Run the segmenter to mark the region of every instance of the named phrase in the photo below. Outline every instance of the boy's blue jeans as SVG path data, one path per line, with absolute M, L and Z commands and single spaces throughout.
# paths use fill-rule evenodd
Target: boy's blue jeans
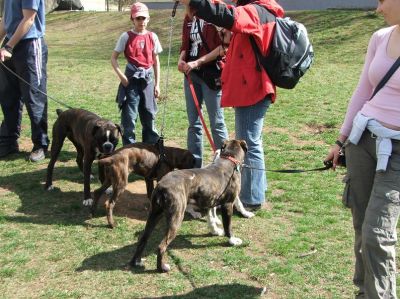
M 131 80 L 127 88 L 126 86 L 126 101 L 122 107 L 121 112 L 121 125 L 123 129 L 123 134 L 122 139 L 123 145 L 131 144 L 136 142 L 136 135 L 135 133 L 137 117 L 139 116 L 142 126 L 142 141 L 145 143 L 154 144 L 158 141 L 159 137 L 154 125 L 155 117 L 155 113 L 151 113 L 146 109 L 144 101 L 143 88 L 141 82 L 138 80 Z M 154 90 L 154 83 L 151 81 L 145 89 Z
M 271 98 L 268 96 L 252 106 L 240 107 L 235 107 L 235 123 L 236 139 L 242 139 L 246 141 L 248 148 L 245 158 L 245 164 L 253 168 L 266 169 L 264 161 L 264 153 L 262 141 L 262 132 L 265 115 L 271 103 Z M 240 199 L 244 204 L 255 205 L 263 204 L 265 201 L 265 193 L 267 189 L 267 180 L 265 170 L 260 170 L 247 168 L 243 168 L 242 170 Z
M 224 119 L 224 115 L 223 108 L 220 107 L 221 99 L 221 90 L 212 90 L 205 84 L 203 80 L 193 73 L 190 73 L 189 76 L 192 81 L 200 107 L 205 103 L 210 123 L 212 137 L 217 149 L 221 147 L 224 141 L 228 138 L 228 134 Z M 202 156 L 203 144 L 203 129 L 189 86 L 186 76 L 184 79 L 184 88 L 187 113 L 189 124 L 187 135 L 187 142 L 188 150 L 195 156 L 195 167 L 199 168 L 202 167 L 203 155 Z

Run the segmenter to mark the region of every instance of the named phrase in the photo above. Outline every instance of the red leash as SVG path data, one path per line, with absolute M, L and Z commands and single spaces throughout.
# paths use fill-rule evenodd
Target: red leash
M 194 89 L 193 84 L 189 76 L 187 75 L 185 75 L 188 81 L 192 96 L 202 124 L 213 151 L 214 153 L 216 150 L 216 148 L 212 138 L 204 120 L 200 107 L 196 94 Z

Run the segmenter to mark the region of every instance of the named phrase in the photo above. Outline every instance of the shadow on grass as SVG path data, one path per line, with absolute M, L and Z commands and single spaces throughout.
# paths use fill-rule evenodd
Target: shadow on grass
M 89 208 L 82 206 L 83 194 L 83 176 L 77 166 L 56 166 L 53 177 L 54 181 L 54 189 L 50 191 L 44 190 L 44 184 L 46 177 L 47 169 L 42 169 L 29 172 L 20 172 L 0 177 L 0 187 L 16 194 L 20 200 L 20 204 L 16 211 L 25 215 L 11 216 L 4 215 L 4 220 L 12 222 L 41 224 L 76 225 L 88 225 L 84 222 L 90 218 Z M 148 201 L 145 195 L 135 194 L 127 191 L 124 195 L 125 201 L 130 203 L 130 210 L 124 210 L 123 200 L 116 210 L 114 215 L 127 217 L 143 221 L 146 219 L 147 211 L 142 211 L 140 206 L 144 206 Z M 65 191 L 70 190 L 61 179 L 66 182 L 79 184 L 79 191 Z M 99 202 L 99 207 L 96 213 L 96 217 L 100 217 L 105 215 L 105 210 L 101 207 L 105 197 Z M 141 200 L 131 200 L 139 196 Z M 92 170 L 96 170 L 96 165 L 94 165 Z M 92 191 L 94 190 L 93 181 L 92 182 Z M 100 227 L 107 227 L 105 223 Z
M 170 298 L 192 299 L 205 298 L 217 298 L 221 299 L 228 298 L 244 298 L 248 299 L 253 298 L 259 298 L 263 288 L 258 288 L 256 287 L 238 283 L 233 283 L 231 284 L 215 284 L 197 288 L 185 294 L 158 297 L 163 299 Z M 144 299 L 157 298 L 157 297 L 140 297 L 140 299 Z
M 113 251 L 99 253 L 88 258 L 83 261 L 81 266 L 75 270 L 79 272 L 88 270 L 95 271 L 106 271 L 123 270 L 132 272 L 134 274 L 145 274 L 156 273 L 156 264 L 151 261 L 144 261 L 145 267 L 132 268 L 128 267 L 128 263 L 132 258 L 137 246 L 137 243 L 133 245 L 128 245 Z M 170 264 L 175 268 L 179 268 L 179 260 L 169 249 L 176 250 L 187 248 L 194 249 L 199 249 L 215 247 L 221 247 L 228 246 L 228 240 L 225 238 L 214 237 L 209 234 L 201 234 L 197 235 L 191 234 L 180 235 L 178 234 L 169 247 L 167 252 Z M 143 254 L 143 258 L 152 255 L 156 256 L 158 246 L 162 239 L 165 231 L 165 225 L 159 226 L 158 225 L 151 236 Z M 210 237 L 212 239 L 201 244 L 193 244 L 192 239 L 197 238 L 203 238 L 205 237 Z M 135 238 L 142 233 L 142 231 L 140 231 L 135 234 Z

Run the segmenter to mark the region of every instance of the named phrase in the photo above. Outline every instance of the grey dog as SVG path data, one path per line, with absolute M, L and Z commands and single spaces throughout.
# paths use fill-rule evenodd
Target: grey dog
M 246 142 L 242 140 L 225 141 L 221 149 L 220 158 L 205 168 L 197 169 L 177 170 L 169 173 L 163 177 L 157 185 L 152 194 L 151 201 L 151 209 L 146 224 L 145 229 L 139 241 L 134 255 L 129 264 L 132 267 L 142 266 L 141 256 L 151 233 L 161 218 L 164 212 L 167 222 L 167 227 L 165 235 L 158 248 L 157 261 L 157 270 L 160 272 L 168 272 L 171 268 L 166 262 L 165 253 L 169 244 L 173 241 L 183 220 L 185 211 L 188 204 L 196 205 L 199 210 L 206 211 L 211 208 L 220 205 L 224 231 L 231 245 L 240 245 L 242 240 L 233 236 L 231 225 L 231 218 L 233 211 L 233 202 L 240 192 L 241 180 L 240 166 L 243 162 L 247 148 Z

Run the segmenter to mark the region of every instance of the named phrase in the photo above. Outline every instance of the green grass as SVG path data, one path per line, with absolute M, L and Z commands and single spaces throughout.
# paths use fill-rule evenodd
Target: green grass
M 43 186 L 48 160 L 34 164 L 23 160 L 31 149 L 29 119 L 25 113 L 20 141 L 23 152 L 0 162 L 0 293 L 2 298 L 257 298 L 265 287 L 264 298 L 351 298 L 354 290 L 351 282 L 353 265 L 352 241 L 353 237 L 350 213 L 340 203 L 344 171 L 295 174 L 268 173 L 269 186 L 267 194 L 272 209 L 259 212 L 255 218 L 249 220 L 234 216 L 233 223 L 235 235 L 244 239 L 244 245 L 237 248 L 228 247 L 226 238 L 209 236 L 205 221 L 185 221 L 167 254 L 173 269 L 168 275 L 155 273 L 156 260 L 155 251 L 160 238 L 163 225 L 153 235 L 145 252 L 145 270 L 124 271 L 124 265 L 132 256 L 138 238 L 144 227 L 145 211 L 135 212 L 135 198 L 142 195 L 131 190 L 126 192 L 125 204 L 129 209 L 116 212 L 117 229 L 107 229 L 104 208 L 99 208 L 99 216 L 91 219 L 82 204 L 83 178 L 75 164 L 75 153 L 69 141 L 65 144 L 54 172 L 56 190 L 45 192 Z M 315 63 L 295 90 L 278 90 L 278 99 L 266 115 L 263 138 L 268 169 L 319 167 L 336 136 L 344 116 L 348 101 L 357 83 L 369 37 L 385 23 L 372 12 L 335 10 L 290 13 L 291 17 L 302 22 L 307 26 L 315 51 Z M 114 101 L 118 82 L 110 64 L 110 56 L 118 36 L 130 27 L 129 13 L 62 12 L 49 15 L 47 19 L 47 40 L 49 45 L 48 94 L 71 106 L 85 108 L 118 123 L 120 115 Z M 162 70 L 162 92 L 168 95 L 167 101 L 159 104 L 157 127 L 161 129 L 163 110 L 166 116 L 163 132 L 167 141 L 185 147 L 187 124 L 181 75 L 176 69 L 183 12 L 179 10 L 175 23 L 168 91 L 165 86 L 170 20 L 170 11 L 152 11 L 150 29 L 158 34 L 164 48 L 161 58 Z M 234 118 L 232 108 L 224 110 L 230 135 L 234 137 Z M 56 117 L 55 108 L 64 108 L 49 99 L 49 125 L 53 124 Z M 210 148 L 207 144 L 206 156 L 210 157 Z M 99 184 L 93 181 L 92 189 Z

